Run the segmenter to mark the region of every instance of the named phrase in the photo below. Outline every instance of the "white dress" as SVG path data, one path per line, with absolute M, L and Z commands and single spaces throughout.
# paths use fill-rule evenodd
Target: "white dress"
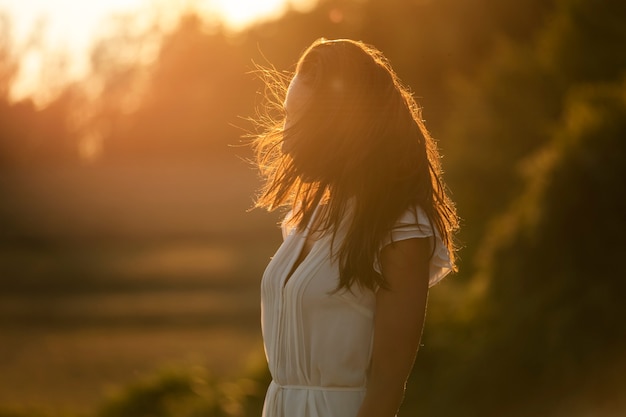
M 309 253 L 288 278 L 306 240 L 307 232 L 299 233 L 283 226 L 283 242 L 265 270 L 261 285 L 261 316 L 265 353 L 273 380 L 268 389 L 263 410 L 263 417 L 355 417 L 364 397 L 373 339 L 373 321 L 375 309 L 375 292 L 353 286 L 352 291 L 333 292 L 337 287 L 339 276 L 338 264 L 330 256 L 330 236 L 323 237 L 315 242 Z M 424 212 L 419 209 L 408 210 L 398 221 L 392 232 L 392 241 L 414 238 L 430 237 L 436 246 L 430 267 L 430 287 L 441 279 L 451 270 L 448 252 L 436 233 L 432 229 Z

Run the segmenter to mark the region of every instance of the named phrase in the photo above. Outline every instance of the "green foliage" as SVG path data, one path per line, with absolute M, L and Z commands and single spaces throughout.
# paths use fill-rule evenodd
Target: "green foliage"
M 570 404 L 576 397 L 613 404 L 620 399 L 613 397 L 615 390 L 626 388 L 622 380 L 616 387 L 614 380 L 596 381 L 595 387 L 579 382 L 572 386 L 573 381 L 597 379 L 599 374 L 612 373 L 617 365 L 625 373 L 624 364 L 617 361 L 626 347 L 626 330 L 614 320 L 626 314 L 621 296 L 626 290 L 626 267 L 621 260 L 621 242 L 626 225 L 623 213 L 626 201 L 619 191 L 626 179 L 623 161 L 626 155 L 626 89 L 623 84 L 581 88 L 568 99 L 566 115 L 552 142 L 527 164 L 529 175 L 525 190 L 501 219 L 493 224 L 491 239 L 485 244 L 480 271 L 490 284 L 485 298 L 488 302 L 483 324 L 487 332 L 473 361 L 472 371 L 481 376 L 480 383 L 489 388 L 487 396 L 474 397 L 473 401 L 487 405 L 496 393 L 502 407 L 518 406 L 517 413 L 507 409 L 507 415 L 527 415 L 528 408 L 521 408 L 508 398 L 513 393 L 524 392 L 531 400 L 525 407 L 543 407 L 548 410 Z M 478 366 L 489 361 L 489 367 Z
M 626 386 L 622 377 L 626 369 L 621 353 L 626 347 L 626 331 L 617 318 L 626 314 L 620 295 L 625 293 L 626 269 L 619 258 L 626 225 L 623 214 L 626 202 L 620 190 L 626 181 L 625 159 L 626 107 L 623 78 L 626 70 L 620 45 L 626 44 L 626 36 L 622 24 L 626 11 L 620 2 L 561 1 L 531 43 L 502 41 L 478 74 L 457 79 L 451 84 L 454 102 L 447 132 L 447 166 L 460 211 L 469 223 L 463 237 L 472 248 L 466 254 L 477 265 L 466 289 L 479 291 L 472 309 L 477 313 L 472 323 L 459 315 L 447 324 L 444 352 L 421 351 L 421 361 L 432 359 L 444 369 L 421 366 L 421 376 L 429 379 L 415 408 L 429 415 L 454 415 L 461 409 L 464 415 L 491 416 L 568 415 L 618 415 L 626 406 L 620 396 Z
M 579 83 L 616 81 L 620 79 L 626 64 L 626 57 L 622 50 L 626 36 L 626 28 L 623 23 L 626 16 L 626 6 L 621 0 L 600 0 L 596 1 L 578 0 L 558 0 L 556 12 L 542 34 L 539 44 L 539 56 L 544 63 L 560 76 L 560 82 L 565 86 Z
M 106 402 L 97 413 L 97 417 L 233 417 L 259 415 L 264 393 L 265 385 L 261 386 L 258 373 L 253 373 L 248 377 L 233 381 L 219 380 L 210 376 L 205 368 L 199 367 L 191 370 L 178 370 L 162 372 L 144 380 L 135 383 L 125 388 Z
M 494 215 L 505 210 L 510 200 L 520 193 L 523 186 L 522 161 L 536 152 L 551 140 L 555 126 L 560 122 L 569 91 L 581 83 L 618 81 L 626 65 L 622 47 L 626 42 L 626 33 L 622 23 L 626 15 L 626 7 L 619 0 L 604 0 L 597 2 L 581 0 L 557 1 L 551 13 L 543 20 L 544 24 L 522 41 L 514 40 L 499 33 L 493 34 L 495 47 L 476 73 L 449 79 L 451 103 L 443 134 L 448 177 L 459 206 L 459 213 L 469 221 L 462 237 L 469 249 L 464 257 L 473 259 L 477 244 L 484 236 L 484 227 Z M 472 264 L 463 266 L 466 270 L 473 268 Z
M 619 396 L 624 390 L 626 334 L 620 319 L 625 316 L 626 270 L 621 260 L 625 225 L 626 95 L 624 80 L 626 68 L 626 7 L 621 0 L 489 1 L 326 0 L 309 13 L 290 12 L 281 20 L 259 24 L 235 36 L 205 24 L 194 16 L 186 16 L 172 33 L 163 35 L 159 55 L 144 79 L 146 87 L 130 110 L 124 104 L 138 71 L 106 58 L 129 39 L 115 37 L 93 54 L 95 74 L 106 86 L 90 126 L 104 136 L 104 158 L 188 157 L 224 155 L 229 144 L 237 143 L 237 116 L 253 114 L 255 84 L 251 60 L 264 64 L 264 58 L 281 69 L 290 70 L 299 52 L 316 37 L 351 37 L 369 42 L 384 50 L 401 77 L 420 97 L 429 126 L 441 141 L 448 178 L 465 224 L 462 239 L 469 248 L 463 253 L 462 278 L 447 284 L 446 297 L 431 309 L 424 342 L 401 415 L 455 416 L 498 416 L 617 415 L 626 408 Z M 220 381 L 200 370 L 169 371 L 127 387 L 100 408 L 97 417 L 138 417 L 259 416 L 267 379 L 266 368 L 233 383 Z M 76 138 L 63 121 L 71 114 L 72 95 L 43 110 L 35 109 L 29 102 L 12 104 L 0 99 L 0 159 L 3 164 L 23 163 L 27 166 L 57 152 L 75 159 Z
M 269 382 L 267 370 L 265 366 L 249 370 L 246 376 L 238 379 L 226 380 L 212 377 L 205 367 L 198 366 L 193 368 L 174 368 L 161 371 L 120 388 L 116 393 L 109 396 L 92 416 L 99 417 L 249 417 L 258 417 L 261 413 L 266 386 Z M 25 410 L 0 410 L 0 417 L 76 417 L 71 414 L 63 412 L 47 412 L 34 408 Z
M 188 375 L 175 373 L 166 374 L 150 380 L 138 382 L 128 388 L 106 404 L 97 415 L 101 417 L 160 416 L 167 416 L 174 412 L 174 408 L 188 407 L 195 404 L 200 396 L 195 393 L 192 387 L 192 382 Z
M 537 60 L 534 50 L 527 46 L 504 41 L 494 50 L 494 56 L 475 78 L 457 79 L 451 82 L 454 98 L 446 131 L 444 135 L 447 141 L 446 162 L 451 186 L 459 203 L 460 214 L 483 226 L 496 213 L 502 210 L 510 199 L 519 192 L 521 186 L 517 164 L 522 158 L 529 155 L 548 140 L 549 127 L 560 111 L 560 96 L 562 92 L 555 87 L 554 78 Z M 469 225 L 470 232 L 480 233 L 482 228 Z M 468 235 L 467 239 L 474 243 L 480 236 Z

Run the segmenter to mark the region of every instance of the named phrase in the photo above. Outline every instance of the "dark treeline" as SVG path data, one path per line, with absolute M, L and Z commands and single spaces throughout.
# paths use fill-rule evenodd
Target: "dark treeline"
M 307 13 L 289 12 L 280 20 L 259 24 L 235 35 L 194 15 L 185 15 L 173 31 L 162 35 L 160 52 L 153 65 L 141 66 L 127 56 L 139 53 L 142 47 L 154 34 L 130 35 L 118 21 L 119 31 L 98 39 L 91 53 L 92 72 L 87 82 L 100 86 L 101 92 L 95 99 L 82 93 L 80 85 L 70 87 L 44 109 L 36 109 L 29 100 L 10 104 L 6 93 L 16 71 L 8 71 L 18 58 L 10 55 L 10 36 L 5 36 L 2 43 L 5 57 L 2 85 L 2 166 L 60 161 L 64 163 L 79 162 L 82 139 L 96 135 L 102 143 L 101 162 L 123 158 L 171 157 L 173 153 L 185 157 L 198 152 L 208 158 L 231 150 L 225 145 L 237 143 L 241 132 L 237 127 L 249 128 L 238 117 L 253 114 L 259 82 L 252 73 L 255 64 L 272 65 L 281 70 L 289 70 L 304 47 L 318 37 L 350 37 L 374 44 L 386 53 L 404 80 L 421 99 L 427 119 L 437 132 L 445 117 L 449 99 L 446 87 L 453 75 L 472 73 L 478 68 L 495 44 L 503 38 L 525 39 L 542 20 L 550 3 L 538 1 L 525 2 L 514 12 L 489 1 L 467 2 L 455 0 L 429 1 L 321 1 L 317 8 Z M 77 119 L 81 122 L 69 123 L 67 119 Z
M 414 396 L 406 399 L 402 415 L 453 416 L 555 416 L 618 415 L 626 410 L 626 367 L 625 284 L 626 269 L 621 261 L 625 225 L 626 95 L 626 6 L 621 0 L 519 0 L 506 2 L 490 0 L 325 0 L 309 13 L 291 11 L 279 20 L 260 23 L 234 35 L 193 15 L 183 17 L 175 30 L 163 35 L 157 60 L 146 69 L 115 63 L 115 52 L 143 40 L 114 37 L 100 40 L 92 56 L 94 75 L 104 87 L 98 99 L 87 102 L 77 86 L 73 86 L 42 110 L 28 102 L 8 103 L 6 86 L 12 81 L 9 60 L 0 75 L 0 166 L 27 168 L 34 164 L 81 164 L 80 140 L 95 134 L 102 147 L 96 165 L 122 160 L 193 158 L 209 161 L 231 153 L 247 156 L 247 149 L 228 146 L 240 144 L 242 132 L 253 128 L 246 120 L 260 102 L 261 81 L 253 73 L 255 63 L 289 71 L 301 50 L 317 37 L 360 39 L 381 48 L 424 107 L 424 118 L 442 147 L 448 180 L 464 221 L 461 273 L 447 281 L 446 299 L 434 297 L 422 350 L 410 382 Z M 82 123 L 70 123 L 77 110 L 87 111 Z

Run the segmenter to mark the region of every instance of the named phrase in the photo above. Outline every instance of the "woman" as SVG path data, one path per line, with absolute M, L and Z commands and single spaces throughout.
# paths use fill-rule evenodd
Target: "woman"
M 291 209 L 282 224 L 284 241 L 269 264 L 262 279 L 262 327 L 266 354 L 273 379 L 266 396 L 263 415 L 267 417 L 393 417 L 403 398 L 406 380 L 412 368 L 422 333 L 428 289 L 454 268 L 453 232 L 457 227 L 457 215 L 442 183 L 438 152 L 421 119 L 419 109 L 408 90 L 403 87 L 384 56 L 373 47 L 351 40 L 319 40 L 303 53 L 286 93 L 283 117 L 261 117 L 265 130 L 254 139 L 258 165 L 266 180 L 256 204 L 270 210 L 284 206 Z M 283 92 L 270 84 L 270 97 L 282 99 Z

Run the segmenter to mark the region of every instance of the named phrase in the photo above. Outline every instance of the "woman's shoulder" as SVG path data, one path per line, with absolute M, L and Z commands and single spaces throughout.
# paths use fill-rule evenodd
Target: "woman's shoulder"
M 416 237 L 414 238 L 435 236 L 439 235 L 431 220 L 424 209 L 418 205 L 414 205 L 407 208 L 396 220 L 390 231 L 392 237 L 397 237 L 399 241 L 403 235 L 408 233 L 411 236 L 407 238 Z
M 442 240 L 438 231 L 424 209 L 417 204 L 408 208 L 399 216 L 387 237 L 382 243 L 381 248 L 395 242 L 417 238 L 428 238 L 430 242 L 431 253 L 430 264 L 430 273 L 429 286 L 436 284 L 452 270 L 452 266 L 448 250 L 446 246 Z M 376 269 L 380 271 L 380 266 L 376 265 Z

